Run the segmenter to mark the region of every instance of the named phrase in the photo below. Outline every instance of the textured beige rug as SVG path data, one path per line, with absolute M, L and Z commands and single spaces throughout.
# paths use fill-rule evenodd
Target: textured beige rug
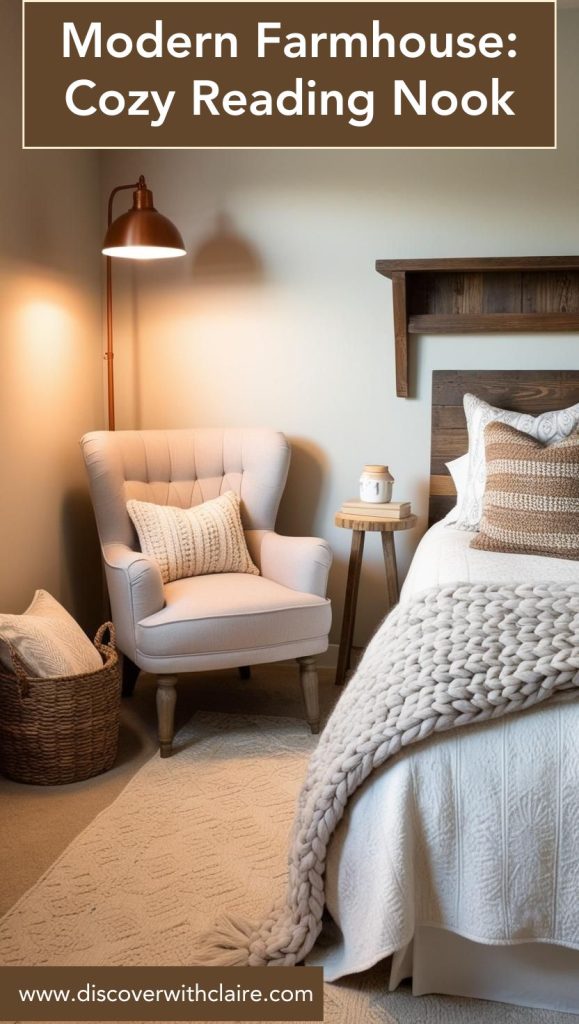
M 154 757 L 134 777 L 120 796 L 91 823 L 28 893 L 0 920 L 0 964 L 124 965 L 187 964 L 198 937 L 224 908 L 255 917 L 284 889 L 287 841 L 295 803 L 308 755 L 315 742 L 301 722 L 286 719 L 198 713 L 178 737 L 175 756 L 167 761 Z M 572 1016 L 487 1003 L 439 997 L 413 998 L 407 989 L 387 994 L 383 968 L 378 967 L 341 985 L 326 986 L 326 1021 L 330 1024 L 501 1024 L 571 1024 Z

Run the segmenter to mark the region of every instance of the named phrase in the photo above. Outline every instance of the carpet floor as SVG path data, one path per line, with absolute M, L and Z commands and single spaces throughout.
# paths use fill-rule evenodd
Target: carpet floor
M 115 799 L 130 779 L 157 750 L 155 696 L 156 682 L 153 676 L 141 674 L 133 698 L 122 701 L 119 752 L 114 768 L 109 772 L 77 784 L 57 787 L 24 786 L 0 776 L 0 813 L 3 826 L 0 847 L 0 915 L 6 912 L 57 858 L 71 841 L 107 806 Z M 179 683 L 176 726 L 181 729 L 198 711 L 222 711 L 234 713 L 264 714 L 301 719 L 304 715 L 297 668 L 292 662 L 253 667 L 251 680 L 241 682 L 235 670 L 215 672 L 182 678 Z M 323 668 L 320 672 L 320 697 L 322 716 L 328 715 L 339 693 L 333 682 L 333 671 Z
M 113 802 L 109 802 L 0 921 L 0 964 L 144 964 L 187 964 L 199 936 L 225 907 L 255 919 L 283 889 L 288 832 L 307 757 L 315 742 L 303 722 L 292 718 L 198 708 L 178 737 L 175 757 L 164 761 L 154 756 L 144 763 Z M 326 1021 L 330 1024 L 471 1024 L 568 1024 L 575 1016 L 444 997 L 413 998 L 407 988 L 387 994 L 382 964 L 371 972 L 326 988 Z M 244 691 L 240 702 L 249 710 L 251 692 Z M 334 698 L 326 692 L 326 706 Z

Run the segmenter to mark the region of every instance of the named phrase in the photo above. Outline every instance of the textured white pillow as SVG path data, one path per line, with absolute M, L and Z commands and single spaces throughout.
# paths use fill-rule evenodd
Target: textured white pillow
M 156 560 L 159 565 L 163 582 L 167 583 L 183 578 L 201 575 L 232 572 L 259 575 L 259 571 L 252 561 L 248 551 L 241 521 L 239 496 L 232 490 L 218 497 L 187 509 L 132 500 L 127 501 L 127 510 L 137 532 L 142 552 Z
M 100 655 L 81 628 L 67 611 L 45 590 L 37 590 L 30 606 L 22 615 L 0 614 L 0 661 L 9 671 L 13 671 L 11 658 L 4 642 L 8 641 L 15 648 L 31 677 L 50 678 L 88 673 L 101 669 L 103 664 Z
M 456 528 L 473 531 L 478 531 L 482 513 L 482 503 L 486 479 L 486 471 L 484 437 L 484 427 L 493 420 L 505 423 L 547 445 L 561 440 L 571 434 L 579 424 L 579 403 L 563 410 L 545 412 L 534 418 L 529 414 L 506 410 L 493 406 L 471 394 L 465 394 L 464 405 L 467 423 L 469 442 L 469 459 L 468 474 L 463 501 L 460 505 Z

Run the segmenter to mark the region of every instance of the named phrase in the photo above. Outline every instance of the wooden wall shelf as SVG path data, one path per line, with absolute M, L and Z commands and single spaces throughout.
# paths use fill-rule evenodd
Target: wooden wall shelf
M 392 280 L 395 341 L 396 389 L 398 397 L 409 397 L 408 364 L 408 339 L 410 334 L 446 334 L 455 333 L 579 331 L 579 256 L 556 257 L 478 258 L 427 260 L 377 260 L 376 271 Z

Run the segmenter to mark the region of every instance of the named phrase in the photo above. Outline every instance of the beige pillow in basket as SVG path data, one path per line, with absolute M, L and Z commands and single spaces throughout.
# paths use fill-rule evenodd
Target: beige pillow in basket
M 44 590 L 37 590 L 30 606 L 20 615 L 0 613 L 0 662 L 12 673 L 12 664 L 6 641 L 13 646 L 31 677 L 50 678 L 88 673 L 102 668 L 102 660 L 96 649 L 78 624 L 59 602 Z
M 186 509 L 149 503 L 132 499 L 127 502 L 127 510 L 137 532 L 142 552 L 158 562 L 164 584 L 194 576 L 220 573 L 243 573 L 259 575 L 259 571 L 252 561 L 246 543 L 241 520 L 239 496 L 232 490 L 218 497 Z

